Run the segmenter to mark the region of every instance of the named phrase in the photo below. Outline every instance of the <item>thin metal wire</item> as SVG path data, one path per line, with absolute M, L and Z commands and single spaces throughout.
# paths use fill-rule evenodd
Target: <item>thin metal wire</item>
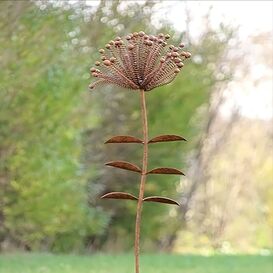
M 123 39 L 117 36 L 114 41 L 110 41 L 105 47 L 107 49 L 100 49 L 101 58 L 102 62 L 96 60 L 95 64 L 98 68 L 93 67 L 90 71 L 92 76 L 93 76 L 99 79 L 88 87 L 91 89 L 95 88 L 98 84 L 112 84 L 129 89 L 149 91 L 159 86 L 169 83 L 174 79 L 184 66 L 183 61 L 191 56 L 191 54 L 182 50 L 185 45 L 181 44 L 177 48 L 172 45 L 168 46 L 167 41 L 169 39 L 169 35 L 160 34 L 156 36 L 146 34 L 142 31 L 130 34 Z

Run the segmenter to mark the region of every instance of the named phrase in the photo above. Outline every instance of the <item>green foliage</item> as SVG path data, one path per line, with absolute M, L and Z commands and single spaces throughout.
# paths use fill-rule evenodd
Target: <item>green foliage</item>
M 0 120 L 1 132 L 1 149 L 6 157 L 1 166 L 1 170 L 7 173 L 8 184 L 4 196 L 4 204 L 3 213 L 5 218 L 4 229 L 10 237 L 21 245 L 33 249 L 53 249 L 57 250 L 82 249 L 84 245 L 84 238 L 93 234 L 98 234 L 107 222 L 106 215 L 101 214 L 94 208 L 88 207 L 87 202 L 86 183 L 80 161 L 82 151 L 81 140 L 81 131 L 87 121 L 81 109 L 81 95 L 85 90 L 85 67 L 76 64 L 81 53 L 71 42 L 69 35 L 74 30 L 76 22 L 69 18 L 75 11 L 58 9 L 51 7 L 45 12 L 40 11 L 36 6 L 27 2 L 20 3 L 13 5 L 8 2 L 1 4 L 2 8 L 10 9 L 11 18 L 5 18 L 1 26 L 1 50 L 4 60 L 1 66 L 1 116 Z M 13 27 L 12 20 L 16 7 L 22 12 L 17 18 L 17 23 Z M 11 33 L 9 27 L 13 28 Z
M 124 248 L 131 248 L 134 229 L 135 203 L 125 202 L 98 201 L 99 195 L 108 190 L 120 190 L 134 193 L 138 191 L 138 176 L 111 170 L 105 170 L 102 164 L 104 160 L 121 159 L 140 162 L 141 146 L 103 147 L 103 139 L 116 134 L 125 134 L 140 135 L 140 126 L 139 99 L 136 93 L 125 90 L 117 90 L 111 87 L 90 94 L 86 92 L 88 84 L 88 69 L 98 55 L 97 50 L 115 35 L 143 29 L 147 32 L 158 31 L 150 23 L 154 3 L 148 2 L 144 5 L 132 3 L 126 8 L 120 9 L 120 1 L 102 1 L 97 10 L 92 12 L 82 3 L 60 5 L 49 2 L 45 5 L 29 1 L 1 1 L 0 6 L 0 50 L 1 54 L 0 75 L 0 132 L 0 151 L 1 155 L 0 172 L 0 219 L 0 240 L 25 248 L 61 251 L 81 250 L 93 241 L 93 247 Z M 230 34 L 224 29 L 221 33 L 226 35 L 224 40 L 219 38 L 216 33 L 209 30 L 197 44 L 192 44 L 189 50 L 200 55 L 199 61 L 193 59 L 193 63 L 187 66 L 185 73 L 172 84 L 154 91 L 148 94 L 150 137 L 163 133 L 174 133 L 181 134 L 190 140 L 199 132 L 190 122 L 200 106 L 207 102 L 216 82 L 216 65 L 224 51 Z M 164 206 L 149 204 L 144 208 L 143 240 L 147 249 L 155 248 L 157 239 L 166 235 L 170 226 L 164 224 L 174 219 L 174 213 Z M 186 152 L 195 145 L 193 141 L 188 143 L 155 144 L 151 149 L 149 167 L 168 165 L 172 167 L 180 167 L 180 162 L 184 160 Z M 175 198 L 179 179 L 170 177 L 165 178 L 151 177 L 147 184 L 147 194 L 161 194 Z

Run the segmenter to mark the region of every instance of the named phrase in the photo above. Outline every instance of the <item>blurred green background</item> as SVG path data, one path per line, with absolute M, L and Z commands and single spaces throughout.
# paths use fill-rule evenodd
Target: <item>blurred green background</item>
M 241 26 L 218 18 L 217 5 L 204 1 L 206 5 L 179 1 L 49 1 L 0 1 L 0 251 L 4 253 L 0 258 L 0 272 L 97 272 L 131 272 L 133 261 L 131 256 L 121 256 L 126 251 L 131 251 L 133 246 L 135 202 L 99 200 L 101 195 L 109 191 L 126 191 L 137 195 L 139 175 L 103 167 L 104 162 L 112 160 L 126 160 L 140 164 L 142 149 L 137 145 L 104 145 L 103 142 L 113 135 L 122 134 L 141 136 L 139 98 L 135 92 L 107 86 L 89 93 L 89 69 L 99 56 L 98 50 L 117 35 L 122 36 L 131 32 L 143 30 L 147 33 L 171 33 L 174 45 L 183 41 L 193 57 L 173 83 L 148 93 L 147 97 L 150 137 L 162 134 L 179 134 L 184 136 L 189 142 L 151 145 L 149 167 L 170 166 L 184 169 L 186 178 L 149 176 L 146 195 L 164 195 L 178 200 L 182 205 L 178 208 L 156 204 L 144 205 L 141 246 L 144 252 L 185 254 L 182 256 L 144 256 L 146 272 L 167 272 L 163 265 L 170 263 L 171 272 L 236 272 L 271 273 L 271 262 L 273 217 L 272 102 L 272 34 L 269 27 L 248 33 Z M 184 256 L 189 253 L 197 255 L 232 254 L 253 254 L 257 256 L 242 256 L 240 261 L 229 257 L 222 263 L 222 257 L 215 256 L 210 262 L 199 256 Z M 85 257 L 59 256 L 66 253 L 95 255 L 88 265 Z M 121 253 L 117 259 L 95 253 Z M 92 263 L 108 264 L 108 269 L 94 268 Z M 117 268 L 123 263 L 113 264 L 112 260 L 126 261 L 121 269 Z M 150 261 L 155 261 L 159 269 L 151 268 Z M 13 254 L 18 252 L 30 252 L 35 254 Z M 77 265 L 87 264 L 84 270 Z M 264 11 L 267 5 L 260 4 Z M 51 266 L 56 258 L 56 267 Z M 50 252 L 58 255 L 41 254 Z M 194 269 L 198 263 L 202 267 Z M 244 265 L 254 264 L 249 268 Z

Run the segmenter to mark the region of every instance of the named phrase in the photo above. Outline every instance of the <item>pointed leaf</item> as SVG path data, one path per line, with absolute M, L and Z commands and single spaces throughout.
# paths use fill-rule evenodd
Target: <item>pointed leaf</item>
M 140 168 L 136 165 L 128 162 L 122 161 L 112 161 L 105 164 L 105 165 L 118 168 L 123 169 L 124 169 L 131 171 L 140 173 L 142 172 Z
M 176 135 L 162 135 L 155 137 L 151 139 L 148 143 L 150 144 L 159 142 L 163 142 L 178 141 L 185 141 L 187 140 L 183 137 Z
M 171 204 L 179 206 L 181 205 L 176 201 L 172 199 L 164 197 L 156 196 L 150 196 L 152 197 L 147 197 L 142 200 L 145 202 L 157 202 L 162 203 Z
M 142 143 L 144 142 L 140 139 L 132 136 L 125 136 L 121 135 L 119 136 L 115 136 L 106 141 L 105 144 L 112 143 Z
M 129 193 L 121 192 L 111 192 L 109 193 L 108 193 L 102 196 L 101 199 L 116 199 L 133 200 L 138 200 L 138 198 L 133 195 Z
M 157 168 L 150 170 L 152 171 L 147 172 L 147 174 L 172 174 L 179 175 L 183 175 L 185 174 L 181 171 L 175 168 L 168 168 L 164 167 L 162 168 Z

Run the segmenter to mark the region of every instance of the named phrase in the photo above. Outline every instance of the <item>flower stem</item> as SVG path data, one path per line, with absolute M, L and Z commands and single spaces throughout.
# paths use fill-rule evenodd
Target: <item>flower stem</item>
M 148 157 L 148 128 L 147 115 L 146 106 L 145 95 L 145 91 L 141 89 L 140 92 L 140 101 L 142 118 L 143 136 L 143 150 L 142 171 L 140 184 L 139 193 L 136 216 L 135 231 L 135 273 L 140 273 L 139 266 L 140 244 L 140 229 L 141 225 L 142 207 L 143 203 L 144 193 L 146 178 L 147 169 Z

